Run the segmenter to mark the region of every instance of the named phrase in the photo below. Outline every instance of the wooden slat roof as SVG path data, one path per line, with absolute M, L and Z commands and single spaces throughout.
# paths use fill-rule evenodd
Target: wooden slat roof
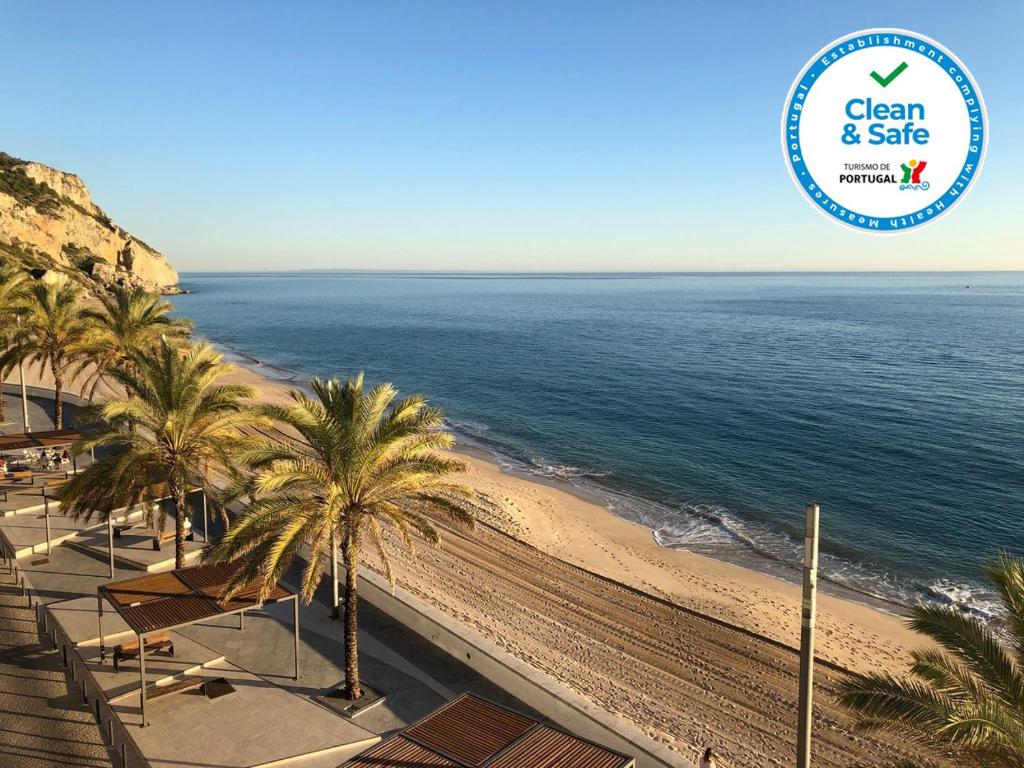
M 399 735 L 380 744 L 344 764 L 346 768 L 380 768 L 384 766 L 396 766 L 422 768 L 464 768 L 459 764 Z
M 7 451 L 70 445 L 81 439 L 80 433 L 73 429 L 57 430 L 0 435 L 0 452 Z
M 191 623 L 216 616 L 256 607 L 261 604 L 257 599 L 258 585 L 250 584 L 229 600 L 223 600 L 219 597 L 224 587 L 244 562 L 232 562 L 197 566 L 130 579 L 101 586 L 100 590 L 133 631 L 142 634 Z M 271 603 L 293 596 L 293 592 L 278 583 L 264 602 Z
M 119 607 L 133 606 L 167 597 L 187 594 L 193 590 L 185 583 L 173 572 L 159 573 L 108 584 L 104 588 L 112 602 Z
M 392 737 L 343 764 L 343 768 L 627 768 L 633 765 L 633 759 L 469 694 L 464 694 Z
M 533 730 L 488 764 L 488 768 L 560 768 L 619 768 L 625 764 L 623 756 L 586 741 L 581 740 L 565 732 L 542 725 Z
M 507 709 L 475 697 L 460 697 L 405 730 L 405 734 L 423 745 L 473 766 L 481 766 L 490 758 L 511 744 L 535 725 L 535 721 Z

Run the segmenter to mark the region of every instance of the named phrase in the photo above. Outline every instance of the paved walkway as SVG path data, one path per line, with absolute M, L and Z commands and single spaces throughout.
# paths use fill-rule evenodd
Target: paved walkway
M 402 728 L 462 692 L 470 691 L 528 713 L 529 709 L 387 615 L 361 601 L 360 608 L 360 661 L 364 682 L 384 690 L 388 697 L 382 704 L 356 717 L 356 724 L 383 737 Z M 291 679 L 293 633 L 290 603 L 246 615 L 245 629 L 240 631 L 237 616 L 183 628 L 177 631 L 222 653 L 230 662 L 302 697 L 314 696 L 342 682 L 341 623 L 330 618 L 330 584 L 324 581 L 312 605 L 301 607 L 302 677 L 298 682 Z M 95 594 L 96 585 L 110 581 L 105 560 L 63 545 L 54 548 L 49 557 L 37 555 L 19 560 L 19 567 L 34 586 L 33 598 L 45 604 Z M 11 634 L 8 674 L 23 675 L 18 667 L 37 647 L 33 611 L 22 607 L 10 608 L 24 617 Z M 100 734 L 90 713 L 77 708 L 77 696 L 64 699 L 64 677 L 58 657 L 51 653 L 47 657 L 56 670 L 53 697 L 59 702 L 69 702 L 79 727 L 89 733 L 81 741 L 103 751 Z M 0 767 L 19 754 L 4 738 L 0 738 Z M 26 765 L 103 765 L 85 760 L 79 763 L 57 755 L 52 762 L 34 762 Z M 35 702 L 42 713 L 64 718 L 65 713 L 47 709 L 49 698 Z M 11 586 L 5 598 L 17 605 L 24 598 Z M 139 575 L 139 571 L 119 569 L 115 580 Z M 5 568 L 0 568 L 0 583 L 10 583 Z M 19 705 L 3 706 L 3 710 L 18 711 Z M 298 573 L 293 571 L 289 580 L 297 581 Z M 19 641 L 30 646 L 18 648 Z
M 35 620 L 35 611 L 29 608 L 3 567 L 0 571 L 0 763 L 6 768 L 49 768 L 53 766 L 80 766 L 102 768 L 113 766 L 91 712 L 81 704 L 79 696 L 69 695 L 59 653 L 39 643 Z
M 111 764 L 91 711 L 80 705 L 78 693 L 69 695 L 59 655 L 39 645 L 34 615 L 3 566 L 0 570 L 0 767 L 32 766 L 106 766 Z M 360 601 L 360 664 L 364 683 L 386 691 L 387 700 L 356 718 L 358 726 L 384 736 L 407 725 L 466 690 L 525 712 L 530 710 L 482 677 L 385 614 Z M 340 684 L 342 677 L 341 623 L 330 618 L 330 583 L 324 579 L 312 605 L 300 609 L 302 676 L 298 682 L 291 679 L 293 634 L 291 603 L 247 615 L 245 630 L 240 630 L 235 616 L 177 631 L 223 654 L 229 662 L 300 696 L 310 697 Z M 44 604 L 96 594 L 96 586 L 110 581 L 105 551 L 97 555 L 62 544 L 52 548 L 50 556 L 40 553 L 24 557 L 17 563 L 33 585 L 33 598 Z M 52 418 L 44 390 L 32 396 L 30 418 L 38 430 Z M 12 398 L 7 385 L 8 414 L 20 419 L 20 401 Z M 142 571 L 119 568 L 114 581 L 141 575 Z M 292 585 L 300 581 L 296 567 L 285 577 Z M 17 431 L 20 425 L 6 425 L 0 432 Z M 70 423 L 74 417 L 74 407 L 64 410 Z M 198 533 L 202 536 L 202 520 L 196 519 Z
M 361 601 L 360 606 L 360 662 L 364 681 L 387 691 L 388 701 L 356 718 L 359 725 L 384 735 L 405 725 L 466 690 L 526 711 L 516 700 L 387 615 Z M 330 619 L 330 582 L 324 579 L 312 604 L 301 608 L 302 677 L 297 683 L 291 680 L 293 634 L 290 602 L 246 615 L 245 630 L 240 630 L 237 616 L 183 628 L 178 631 L 224 654 L 229 661 L 300 695 L 309 695 L 341 683 L 342 676 L 341 622 Z M 106 560 L 63 545 L 54 548 L 50 557 L 37 555 L 21 559 L 18 564 L 35 587 L 33 596 L 44 604 L 94 594 L 98 585 L 110 582 Z M 142 572 L 119 568 L 114 580 L 136 577 Z M 299 572 L 295 568 L 285 578 L 293 584 L 299 582 Z
M 28 399 L 29 422 L 33 431 L 53 430 L 53 391 L 30 385 L 27 389 Z M 6 422 L 0 422 L 0 433 L 24 433 L 23 420 L 23 407 L 19 388 L 16 384 L 8 382 L 0 385 L 6 408 Z M 63 413 L 65 425 L 74 425 L 78 407 L 86 402 L 75 393 L 65 393 Z

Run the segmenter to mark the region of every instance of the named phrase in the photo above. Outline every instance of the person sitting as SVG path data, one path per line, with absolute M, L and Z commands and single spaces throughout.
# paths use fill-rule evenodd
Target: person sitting
M 65 467 L 71 463 L 71 458 L 69 453 L 66 448 L 62 453 L 60 457 L 60 466 Z
M 698 763 L 698 768 L 716 768 L 717 764 L 712 750 L 709 746 L 703 754 Z

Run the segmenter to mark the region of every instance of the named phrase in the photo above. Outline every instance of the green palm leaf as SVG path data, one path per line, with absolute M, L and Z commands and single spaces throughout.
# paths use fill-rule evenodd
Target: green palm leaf
M 362 373 L 344 383 L 336 379 L 311 381 L 312 398 L 297 390 L 291 392 L 289 404 L 264 406 L 259 410 L 298 437 L 257 438 L 237 454 L 245 469 L 231 480 L 229 493 L 233 498 L 256 497 L 206 556 L 213 562 L 246 557 L 248 565 L 228 590 L 241 586 L 247 577 L 259 577 L 265 594 L 274 587 L 300 550 L 309 552 L 300 583 L 302 598 L 310 602 L 325 571 L 330 569 L 334 541 L 341 548 L 344 576 L 346 694 L 354 699 L 361 695 L 357 658 L 356 576 L 364 541 L 378 552 L 386 574 L 394 586 L 394 575 L 386 544 L 385 528 L 395 529 L 411 550 L 416 532 L 432 545 L 441 539 L 432 516 L 471 526 L 470 490 L 449 478 L 466 467 L 458 459 L 435 452 L 452 446 L 452 436 L 442 429 L 444 417 L 420 395 L 399 399 L 397 390 L 390 384 L 380 384 L 366 392 Z
M 161 340 L 153 350 L 133 353 L 130 366 L 110 368 L 106 375 L 132 394 L 113 398 L 86 409 L 85 416 L 97 425 L 82 442 L 78 450 L 109 448 L 107 453 L 72 479 L 59 493 L 62 511 L 77 518 L 107 517 L 118 509 L 168 497 L 175 503 L 176 567 L 183 567 L 187 493 L 194 487 L 207 487 L 211 468 L 230 477 L 236 476 L 234 455 L 251 448 L 251 440 L 242 433 L 243 428 L 268 425 L 270 421 L 256 411 L 249 402 L 254 393 L 250 387 L 220 382 L 233 368 L 207 345 L 179 348 Z
M 99 305 L 85 309 L 82 314 L 90 323 L 89 331 L 83 341 L 84 352 L 92 366 L 86 385 L 91 397 L 95 396 L 99 384 L 110 377 L 112 370 L 116 368 L 133 369 L 135 352 L 153 348 L 163 339 L 176 343 L 184 340 L 192 329 L 189 320 L 169 316 L 175 307 L 161 297 L 142 288 L 116 285 L 109 291 L 98 296 Z
M 5 314 L 15 318 L 16 324 L 5 331 L 4 347 L 0 356 L 0 371 L 7 371 L 21 362 L 35 363 L 41 372 L 49 372 L 54 380 L 54 422 L 57 429 L 63 428 L 63 393 L 68 375 L 74 375 L 87 358 L 87 337 L 91 327 L 90 319 L 84 314 L 81 289 L 61 275 L 57 275 L 49 283 L 42 280 L 26 283 L 24 290 L 19 291 L 15 301 L 6 307 Z
M 0 267 L 0 382 L 4 381 L 9 373 L 15 369 L 24 358 L 24 350 L 19 342 L 18 309 L 24 301 L 30 276 L 25 270 L 3 263 Z M 0 396 L 0 422 L 5 422 L 5 399 Z
M 999 591 L 1006 609 L 1005 627 L 1008 643 L 1003 643 L 990 626 L 949 606 L 920 606 L 913 609 L 908 624 L 934 642 L 936 647 L 915 650 L 909 675 L 900 677 L 884 674 L 855 675 L 841 686 L 842 703 L 858 715 L 861 727 L 893 730 L 926 750 L 937 759 L 953 755 L 957 764 L 989 768 L 1024 768 L 1024 680 L 1021 656 L 1024 639 L 1024 561 L 1001 554 L 985 571 Z

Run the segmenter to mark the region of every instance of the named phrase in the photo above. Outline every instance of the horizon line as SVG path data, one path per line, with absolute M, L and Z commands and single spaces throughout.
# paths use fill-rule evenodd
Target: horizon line
M 330 274 L 375 275 L 468 275 L 501 276 L 511 275 L 576 276 L 611 275 L 624 276 L 653 276 L 698 275 L 714 276 L 729 275 L 800 275 L 831 274 L 835 275 L 964 274 L 1003 274 L 1024 272 L 1024 268 L 986 269 L 914 269 L 866 270 L 848 269 L 826 270 L 789 269 L 769 270 L 584 270 L 485 270 L 463 269 L 396 269 L 340 268 L 248 269 L 181 270 L 178 275 L 236 275 Z

